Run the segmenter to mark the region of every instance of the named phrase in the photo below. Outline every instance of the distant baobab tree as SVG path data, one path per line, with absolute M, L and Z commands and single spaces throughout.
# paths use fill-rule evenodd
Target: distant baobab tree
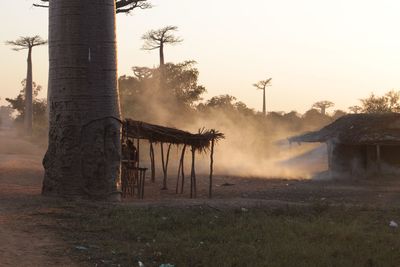
M 268 79 L 260 81 L 257 83 L 252 85 L 255 87 L 260 90 L 263 90 L 263 115 L 266 116 L 266 87 L 271 85 L 272 78 L 268 78 Z
M 330 101 L 320 101 L 315 103 L 314 103 L 312 107 L 313 108 L 319 109 L 321 114 L 324 115 L 326 115 L 326 109 L 327 109 L 334 106 L 334 103 Z
M 21 37 L 14 41 L 6 41 L 6 44 L 13 46 L 13 51 L 19 51 L 27 49 L 28 50 L 27 65 L 27 71 L 25 91 L 25 109 L 24 124 L 26 133 L 30 136 L 32 134 L 33 118 L 33 103 L 32 105 L 33 97 L 33 88 L 32 52 L 34 47 L 44 45 L 48 42 L 44 40 L 39 36 L 37 35 L 32 37 Z
M 142 48 L 144 50 L 154 50 L 159 49 L 160 65 L 160 69 L 163 69 L 165 65 L 164 49 L 165 45 L 174 45 L 179 43 L 183 41 L 181 38 L 174 36 L 172 32 L 178 31 L 178 27 L 174 26 L 167 26 L 157 30 L 152 30 L 143 35 L 142 38 L 145 42 Z

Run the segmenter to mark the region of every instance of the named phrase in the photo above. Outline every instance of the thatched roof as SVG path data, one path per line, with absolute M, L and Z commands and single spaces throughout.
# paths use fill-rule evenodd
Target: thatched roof
M 156 143 L 162 142 L 163 143 L 168 143 L 178 145 L 186 145 L 191 146 L 199 150 L 203 150 L 209 147 L 213 139 L 217 141 L 224 138 L 224 134 L 219 132 L 215 130 L 199 130 L 199 133 L 195 134 L 185 131 L 173 128 L 166 127 L 133 120 L 129 119 L 125 119 L 123 126 L 123 130 L 125 135 L 131 138 L 140 139 L 144 139 Z
M 318 131 L 308 133 L 290 138 L 289 139 L 290 142 L 326 142 L 330 141 L 343 144 L 377 144 L 400 145 L 400 113 L 387 113 L 383 114 L 353 114 L 344 116 L 338 119 L 334 122 Z

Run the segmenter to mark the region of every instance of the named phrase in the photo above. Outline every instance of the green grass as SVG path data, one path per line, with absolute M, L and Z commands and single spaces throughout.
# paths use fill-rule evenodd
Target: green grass
M 400 221 L 400 210 L 380 210 L 365 208 L 330 207 L 318 205 L 306 208 L 260 209 L 250 209 L 246 212 L 239 210 L 227 210 L 219 211 L 208 207 L 174 208 L 134 208 L 118 206 L 100 206 L 85 204 L 71 206 L 54 215 L 58 221 L 62 221 L 59 231 L 75 246 L 82 245 L 89 249 L 84 251 L 72 250 L 83 261 L 105 266 L 137 266 L 138 259 L 148 266 L 158 266 L 162 263 L 170 263 L 176 266 L 309 266 L 400 266 L 400 229 L 389 228 L 390 219 Z

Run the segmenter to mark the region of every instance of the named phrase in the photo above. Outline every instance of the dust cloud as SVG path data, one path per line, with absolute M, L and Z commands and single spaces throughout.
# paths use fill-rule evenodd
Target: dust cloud
M 308 179 L 321 172 L 327 170 L 327 153 L 325 145 L 317 144 L 289 144 L 287 138 L 308 130 L 304 128 L 292 131 L 285 125 L 269 121 L 261 115 L 257 116 L 244 116 L 240 114 L 232 114 L 223 110 L 213 109 L 206 112 L 190 112 L 177 114 L 165 108 L 165 102 L 157 104 L 153 102 L 151 106 L 151 112 L 153 116 L 144 118 L 135 115 L 133 119 L 144 120 L 148 122 L 181 129 L 196 133 L 200 128 L 215 129 L 225 134 L 226 138 L 218 142 L 215 149 L 214 174 L 221 175 L 260 178 Z M 196 173 L 206 175 L 209 171 L 209 153 L 197 154 Z M 170 157 L 169 174 L 175 175 L 180 150 L 173 146 Z M 147 154 L 148 148 L 144 143 L 141 148 L 141 159 L 145 165 L 150 165 Z M 190 170 L 190 154 L 187 150 L 185 169 Z M 160 163 L 160 153 L 159 146 L 156 146 L 156 166 Z M 162 172 L 158 165 L 158 175 Z

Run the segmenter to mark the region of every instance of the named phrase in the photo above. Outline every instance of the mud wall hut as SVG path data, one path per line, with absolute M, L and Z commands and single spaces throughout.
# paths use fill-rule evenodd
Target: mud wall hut
M 385 175 L 400 174 L 400 113 L 386 113 L 384 114 L 353 114 L 344 116 L 327 126 L 318 131 L 308 133 L 290 138 L 289 141 L 298 143 L 307 142 L 318 142 L 327 144 L 328 158 L 329 169 L 332 175 L 348 175 L 360 177 L 371 177 Z

